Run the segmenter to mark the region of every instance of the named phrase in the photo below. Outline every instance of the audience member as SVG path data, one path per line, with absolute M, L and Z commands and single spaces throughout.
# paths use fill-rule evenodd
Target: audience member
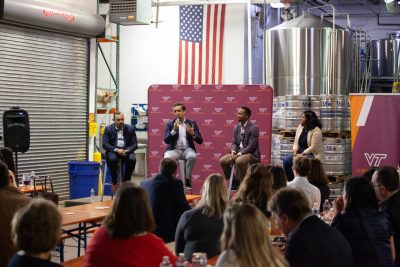
M 289 265 L 281 255 L 273 248 L 269 239 L 269 231 L 267 225 L 267 221 L 264 215 L 256 207 L 251 204 L 240 204 L 238 203 L 227 209 L 224 215 L 224 229 L 221 241 L 223 251 L 219 257 L 217 262 L 216 267 L 263 267 L 267 266 L 272 267 L 288 267 Z
M 267 208 L 268 201 L 272 195 L 273 191 L 272 192 L 273 179 L 269 167 L 261 163 L 256 163 L 249 166 L 245 177 L 243 181 L 240 186 L 235 199 L 236 202 L 249 203 L 254 205 L 262 211 L 267 217 L 271 217 L 270 213 Z
M 14 162 L 13 153 L 11 149 L 7 147 L 0 149 L 0 160 L 4 162 L 7 166 L 9 170 L 13 172 L 14 175 L 16 175 L 16 171 Z
M 273 177 L 273 191 L 275 192 L 279 190 L 281 188 L 283 188 L 287 186 L 287 178 L 283 168 L 280 166 L 271 166 L 270 169 L 270 171 Z
M 378 211 L 378 202 L 372 185 L 370 181 L 363 177 L 354 177 L 347 180 L 344 187 L 343 198 L 339 198 L 336 202 L 336 206 L 337 214 L 332 222 L 332 226 L 341 232 L 347 239 L 350 243 L 352 251 L 354 267 L 369 267 L 383 266 L 388 267 L 393 266 L 393 261 L 391 257 L 391 250 L 390 243 L 391 233 L 388 221 L 384 214 Z
M 278 191 L 270 200 L 269 206 L 273 216 L 276 221 L 278 226 L 283 232 L 287 238 L 287 245 L 285 251 L 285 256 L 291 267 L 352 267 L 352 259 L 351 248 L 347 240 L 340 233 L 312 214 L 308 199 L 302 190 L 291 188 L 285 188 Z
M 0 162 L 0 226 L 0 242 L 1 246 L 0 251 L 0 266 L 6 266 L 12 255 L 17 251 L 12 241 L 11 234 L 11 222 L 14 215 L 17 210 L 29 204 L 32 199 L 20 192 L 15 183 L 14 177 L 9 171 L 5 163 Z
M 144 185 L 145 188 L 149 194 L 150 198 L 150 202 L 156 224 L 155 234 L 160 237 L 166 242 L 170 242 L 174 241 L 177 224 L 183 212 L 190 209 L 190 207 L 186 199 L 182 181 L 175 178 L 177 170 L 177 164 L 175 160 L 170 158 L 163 158 L 160 163 L 160 173 L 158 174 Z
M 120 267 L 158 267 L 161 261 L 163 256 L 168 256 L 172 264 L 176 262 L 176 257 L 165 245 L 162 240 L 151 233 L 155 226 L 153 215 L 152 215 L 147 194 L 142 188 L 136 186 L 131 182 L 125 182 L 120 187 L 113 202 L 110 214 L 105 218 L 104 225 L 99 228 L 95 233 L 87 248 L 85 258 L 85 267 L 107 267 L 111 266 Z
M 200 252 L 207 253 L 208 258 L 213 257 L 220 254 L 219 240 L 221 236 L 223 228 L 223 213 L 228 204 L 227 193 L 227 188 L 225 178 L 219 174 L 211 174 L 206 179 L 203 185 L 201 198 L 196 208 L 183 213 L 178 224 L 175 237 L 175 249 L 176 255 L 181 252 L 185 252 L 185 258 L 189 260 L 193 252 Z
M 308 181 L 308 177 L 310 170 L 310 160 L 306 157 L 300 156 L 296 156 L 293 161 L 293 169 L 294 177 L 293 181 L 287 183 L 287 187 L 298 188 L 304 191 L 309 201 L 309 204 L 312 209 L 315 202 L 318 207 L 321 205 L 321 193 L 319 189 Z
M 310 161 L 310 173 L 308 177 L 308 179 L 310 183 L 318 188 L 321 194 L 320 209 L 321 212 L 323 209 L 323 204 L 325 200 L 329 200 L 330 192 L 328 185 L 329 182 L 324 170 L 322 162 L 319 159 L 315 158 L 311 158 Z
M 372 177 L 372 183 L 374 187 L 376 195 L 380 202 L 379 205 L 381 210 L 386 213 L 389 217 L 390 222 L 393 229 L 394 235 L 394 239 L 395 253 L 396 257 L 395 262 L 396 267 L 400 267 L 400 203 L 399 180 L 399 176 L 394 167 L 386 166 L 376 170 Z
M 232 187 L 236 189 L 243 179 L 247 171 L 247 168 L 249 164 L 260 162 L 261 159 L 259 147 L 259 130 L 254 122 L 250 121 L 251 111 L 249 107 L 241 107 L 238 109 L 237 118 L 239 123 L 235 126 L 234 130 L 233 141 L 230 150 L 230 154 L 225 155 L 220 158 L 219 162 L 223 170 L 226 179 L 230 179 L 231 166 L 236 165 L 236 175 L 232 183 Z
M 362 176 L 366 178 L 370 181 L 372 180 L 372 177 L 375 172 L 378 168 L 379 167 L 373 166 L 371 167 L 366 171 L 364 173 Z
M 12 222 L 12 235 L 15 246 L 19 249 L 18 253 L 14 255 L 7 266 L 12 267 L 56 267 L 61 265 L 51 262 L 51 252 L 59 242 L 61 233 L 61 225 L 62 217 L 56 205 L 48 200 L 42 199 L 35 199 L 28 205 L 18 210 L 15 215 Z

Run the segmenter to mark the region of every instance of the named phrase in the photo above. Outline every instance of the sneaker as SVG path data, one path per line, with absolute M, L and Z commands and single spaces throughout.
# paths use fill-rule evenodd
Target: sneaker
M 185 186 L 188 188 L 192 188 L 191 182 L 190 179 L 186 178 L 185 179 Z

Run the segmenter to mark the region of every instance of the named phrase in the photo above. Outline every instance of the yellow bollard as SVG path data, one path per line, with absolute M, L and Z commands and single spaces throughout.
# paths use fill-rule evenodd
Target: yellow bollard
M 101 163 L 100 164 L 100 170 L 98 180 L 98 194 L 99 196 L 103 194 L 102 189 L 103 191 L 102 178 L 102 170 L 101 172 L 102 166 L 101 153 L 97 151 L 93 153 L 93 161 Z

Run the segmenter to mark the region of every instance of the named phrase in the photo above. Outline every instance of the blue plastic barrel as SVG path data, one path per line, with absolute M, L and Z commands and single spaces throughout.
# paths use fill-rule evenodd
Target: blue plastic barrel
M 97 196 L 98 192 L 98 181 L 100 168 L 100 164 L 98 162 L 84 161 L 68 161 L 68 169 L 70 181 L 69 185 L 70 193 L 70 199 L 82 198 L 90 196 L 90 191 L 93 187 Z

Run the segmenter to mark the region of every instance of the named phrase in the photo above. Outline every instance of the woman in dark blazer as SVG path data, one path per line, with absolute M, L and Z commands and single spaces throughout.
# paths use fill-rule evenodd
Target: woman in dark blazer
M 376 197 L 373 186 L 370 181 L 363 177 L 354 177 L 346 181 L 342 198 L 339 198 L 335 203 L 337 214 L 332 222 L 332 226 L 340 231 L 348 240 L 352 248 L 354 267 L 389 267 L 394 266 L 393 261 L 394 257 L 391 253 L 393 244 L 392 233 L 390 229 L 389 223 L 385 215 L 378 210 L 378 200 Z
M 223 230 L 223 213 L 228 204 L 227 193 L 227 188 L 225 180 L 223 176 L 219 174 L 211 174 L 206 179 L 203 185 L 202 192 L 202 196 L 196 208 L 183 213 L 179 221 L 176 232 L 175 241 L 175 251 L 177 255 L 183 251 L 186 259 L 190 259 L 193 252 L 200 252 L 207 253 L 208 258 L 218 255 L 221 252 L 219 246 L 219 240 Z

